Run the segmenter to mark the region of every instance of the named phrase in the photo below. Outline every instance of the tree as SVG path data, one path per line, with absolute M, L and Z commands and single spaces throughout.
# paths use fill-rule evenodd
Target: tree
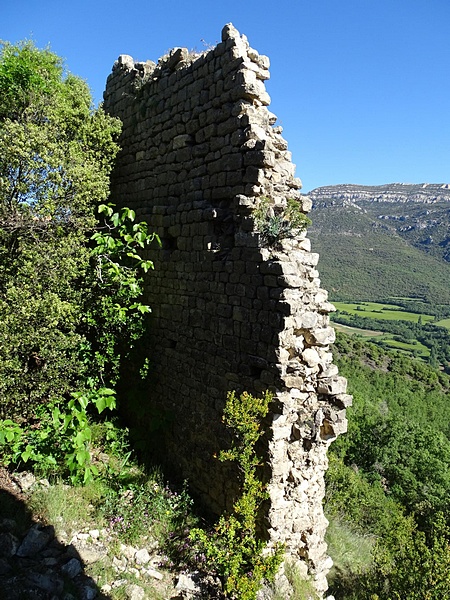
M 394 535 L 387 542 L 385 547 L 377 547 L 375 553 L 375 568 L 366 581 L 367 591 L 372 593 L 364 595 L 375 600 L 401 600 L 405 598 L 409 600 L 441 600 L 448 597 L 450 590 L 450 531 L 442 514 L 438 512 L 433 519 L 430 530 L 426 533 L 418 530 L 403 544 L 399 545 Z M 389 541 L 393 543 L 389 549 Z
M 30 41 L 16 45 L 4 44 L 0 56 L 0 418 L 0 454 L 5 464 L 29 461 L 62 474 L 70 475 L 72 481 L 87 481 L 97 472 L 88 452 L 91 438 L 89 411 L 99 412 L 115 406 L 115 391 L 122 355 L 131 348 L 143 330 L 143 317 L 150 308 L 138 301 L 142 291 L 141 272 L 153 267 L 151 261 L 142 258 L 140 252 L 157 236 L 148 232 L 146 223 L 135 223 L 135 213 L 126 207 L 117 212 L 107 202 L 110 171 L 119 148 L 116 142 L 121 127 L 119 121 L 108 116 L 101 108 L 93 109 L 89 89 L 84 81 L 66 72 L 62 60 L 48 49 L 39 50 Z
M 117 213 L 107 204 L 110 171 L 119 148 L 116 142 L 120 129 L 120 122 L 105 114 L 102 108 L 93 110 L 89 89 L 84 81 L 66 72 L 63 61 L 48 49 L 39 50 L 30 41 L 16 45 L 4 44 L 0 56 L 0 416 L 20 416 L 29 419 L 38 405 L 55 401 L 87 388 L 113 385 L 117 379 L 119 338 L 135 333 L 140 317 L 146 308 L 133 301 L 142 292 L 136 266 L 151 267 L 135 251 L 151 241 L 144 224 L 134 224 L 134 213 L 126 209 Z M 104 220 L 101 228 L 98 213 L 100 205 Z

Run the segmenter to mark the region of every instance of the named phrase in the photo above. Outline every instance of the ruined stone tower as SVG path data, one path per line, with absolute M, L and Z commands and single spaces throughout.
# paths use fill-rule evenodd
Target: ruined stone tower
M 263 81 L 269 78 L 269 58 L 258 54 L 231 24 L 224 27 L 218 46 L 198 56 L 178 47 L 157 62 L 136 63 L 130 56 L 120 55 L 108 79 L 105 95 L 105 110 L 123 120 L 122 146 L 112 183 L 112 201 L 133 208 L 161 237 L 162 247 L 151 252 L 156 270 L 147 278 L 145 301 L 152 306 L 151 341 L 151 385 L 140 407 L 139 420 L 146 422 L 142 412 L 163 411 L 167 418 L 160 451 L 210 509 L 218 513 L 231 503 L 237 485 L 224 465 L 213 457 L 228 442 L 220 419 L 228 390 L 246 391 L 255 394 L 270 388 L 274 395 L 264 455 L 270 499 L 264 518 L 269 543 L 284 542 L 288 554 L 313 577 L 320 593 L 327 589 L 326 574 L 332 562 L 327 558 L 324 537 L 327 524 L 322 507 L 328 444 L 346 429 L 345 409 L 350 403 L 345 379 L 339 376 L 329 348 L 335 337 L 327 315 L 334 309 L 321 286 L 316 266 L 319 256 L 311 252 L 309 239 L 291 214 L 308 211 L 311 203 L 299 193 L 300 181 L 294 177 L 294 166 L 275 116 L 267 108 L 270 102 Z

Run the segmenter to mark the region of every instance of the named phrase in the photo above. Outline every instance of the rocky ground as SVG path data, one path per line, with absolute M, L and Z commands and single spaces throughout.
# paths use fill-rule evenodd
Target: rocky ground
M 11 473 L 0 465 L 0 600 L 224 600 L 220 581 L 197 571 L 174 573 L 163 567 L 166 558 L 160 554 L 157 542 L 149 537 L 141 548 L 120 543 L 107 529 L 88 526 L 76 531 L 67 531 L 53 523 L 48 523 L 43 516 L 28 507 L 31 492 L 40 487 L 48 487 L 51 494 L 53 488 L 46 479 L 39 480 L 31 473 Z M 288 599 L 292 597 L 292 589 L 285 575 L 280 573 L 277 579 L 277 594 L 270 588 L 264 587 L 258 594 L 258 600 Z M 331 595 L 325 600 L 335 600 Z
M 37 485 L 48 486 L 47 480 L 37 481 L 31 473 L 11 474 L 0 466 L 0 600 L 86 600 L 120 598 L 126 600 L 153 600 L 193 598 L 220 598 L 220 590 L 215 594 L 210 586 L 208 592 L 201 592 L 207 582 L 199 581 L 197 573 L 180 573 L 175 576 L 160 567 L 162 559 L 155 544 L 140 548 L 124 545 L 109 537 L 107 530 L 89 529 L 57 535 L 53 525 L 42 521 L 39 516 L 30 512 L 26 504 L 30 490 Z M 106 578 L 101 576 L 102 570 L 115 574 Z

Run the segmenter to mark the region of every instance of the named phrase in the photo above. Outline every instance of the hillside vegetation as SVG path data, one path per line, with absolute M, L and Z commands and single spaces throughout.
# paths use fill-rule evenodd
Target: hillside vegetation
M 313 190 L 309 195 L 313 201 L 313 209 L 311 213 L 312 225 L 308 230 L 314 250 L 320 254 L 319 268 L 324 287 L 330 290 L 335 300 L 384 300 L 388 297 L 399 296 L 417 297 L 431 303 L 450 304 L 450 287 L 446 284 L 450 277 L 449 249 L 450 239 L 450 189 L 439 185 L 429 186 L 407 186 L 393 184 L 369 188 L 362 186 L 334 186 Z
M 334 353 L 340 372 L 348 378 L 350 391 L 354 397 L 354 408 L 348 409 L 349 431 L 331 446 L 329 470 L 327 474 L 327 496 L 326 509 L 331 522 L 329 533 L 330 552 L 336 562 L 331 584 L 337 600 L 374 599 L 442 600 L 450 595 L 450 420 L 447 409 L 450 396 L 450 380 L 447 376 L 420 362 L 396 353 L 385 352 L 377 346 L 339 334 Z
M 331 318 L 352 337 L 339 333 L 334 352 L 340 372 L 347 377 L 355 405 L 347 411 L 350 429 L 331 446 L 327 485 L 326 509 L 331 524 L 328 533 L 329 550 L 335 563 L 331 576 L 332 590 L 337 600 L 442 600 L 450 596 L 450 422 L 447 416 L 450 392 L 448 375 L 450 339 L 448 328 L 450 288 L 449 242 L 450 238 L 450 189 L 443 185 L 393 185 L 370 187 L 344 185 L 314 190 L 310 195 L 313 199 L 312 222 L 309 232 L 314 250 L 320 253 L 319 270 L 323 285 L 327 289 L 338 310 Z M 363 340 L 363 336 L 377 341 L 376 345 Z

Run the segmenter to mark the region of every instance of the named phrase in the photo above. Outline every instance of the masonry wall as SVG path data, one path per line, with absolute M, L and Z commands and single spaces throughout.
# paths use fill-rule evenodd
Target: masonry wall
M 213 456 L 229 442 L 221 418 L 228 390 L 256 393 L 269 389 L 275 392 L 264 449 L 270 499 L 264 521 L 270 542 L 283 541 L 289 554 L 314 576 L 319 591 L 326 590 L 326 574 L 332 562 L 327 557 L 324 536 L 327 523 L 322 508 L 328 443 L 346 429 L 345 408 L 350 403 L 345 380 L 337 374 L 328 345 L 335 339 L 327 314 L 334 309 L 321 287 L 316 267 L 319 255 L 312 253 L 306 231 L 269 243 L 258 231 L 255 213 L 264 201 L 271 204 L 269 217 L 285 216 L 288 199 L 295 199 L 305 213 L 311 208 L 308 199 L 301 196 L 290 154 L 275 117 L 267 108 L 270 102 L 263 81 L 269 78 L 269 59 L 255 52 L 231 24 L 222 31 L 222 42 L 206 53 L 195 56 L 178 47 L 156 63 L 138 63 L 123 54 L 114 65 L 105 91 L 105 109 L 123 120 L 122 147 L 113 179 L 112 200 L 134 209 L 140 219 L 145 218 L 162 239 L 162 248 L 151 251 L 156 270 L 146 280 L 145 299 L 152 307 L 151 340 L 151 383 L 138 417 L 145 422 L 145 415 L 164 414 L 165 427 L 159 453 L 183 475 L 208 508 L 218 513 L 231 504 L 236 490 L 236 476 Z

